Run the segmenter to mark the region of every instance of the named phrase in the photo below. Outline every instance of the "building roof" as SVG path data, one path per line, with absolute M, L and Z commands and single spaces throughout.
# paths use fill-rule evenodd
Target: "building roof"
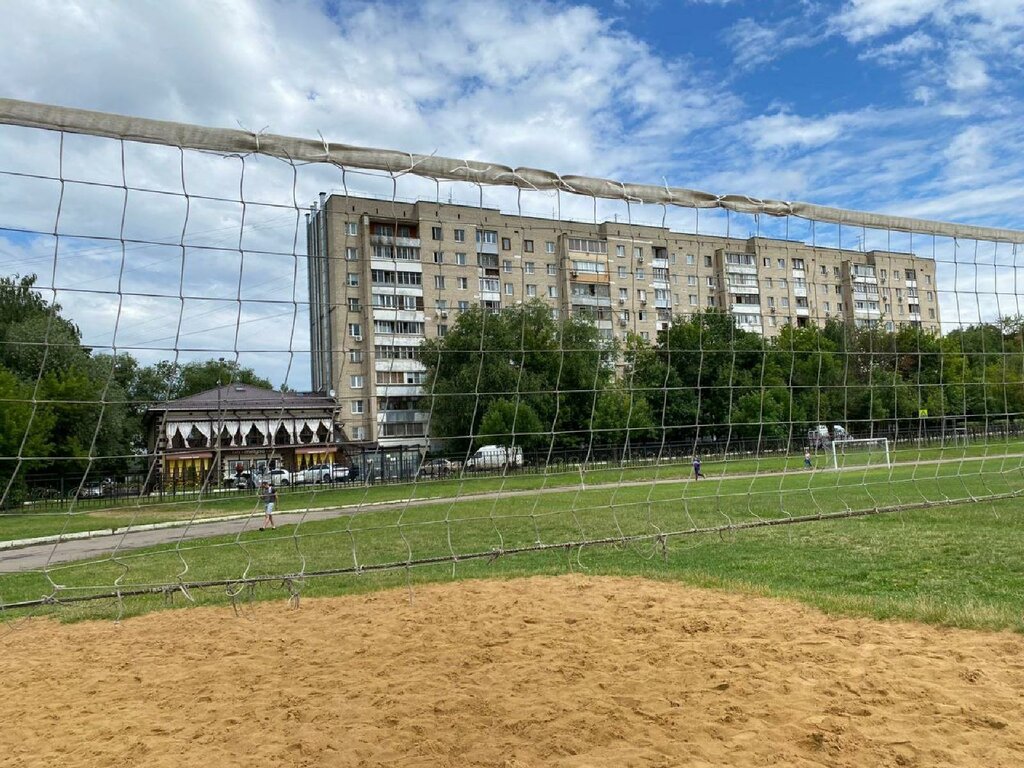
M 280 392 L 246 384 L 229 384 L 182 398 L 154 405 L 148 410 L 155 411 L 236 410 L 255 409 L 267 410 L 272 409 L 332 409 L 336 407 L 335 398 L 319 393 Z

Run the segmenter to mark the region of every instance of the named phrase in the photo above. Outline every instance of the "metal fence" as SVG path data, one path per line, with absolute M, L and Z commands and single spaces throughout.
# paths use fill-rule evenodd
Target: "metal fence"
M 85 477 L 80 474 L 36 475 L 28 477 L 23 509 L 82 509 L 126 506 L 163 501 L 220 498 L 226 499 L 253 496 L 262 477 L 254 469 L 228 477 L 166 477 L 141 471 L 133 473 Z M 803 453 L 807 435 L 794 435 L 788 439 L 742 439 L 712 435 L 686 442 L 601 446 L 525 453 L 521 466 L 494 466 L 464 474 L 473 477 L 546 474 L 602 468 L 635 468 L 655 466 L 687 465 L 698 454 L 705 463 Z M 348 451 L 351 473 L 341 479 L 325 472 L 315 479 L 297 472 L 292 484 L 277 486 L 282 494 L 319 489 L 451 479 L 462 474 L 466 456 L 437 453 L 425 456 L 418 447 L 403 447 L 393 449 Z M 953 429 L 942 427 L 876 430 L 871 435 L 854 432 L 851 437 L 886 437 L 895 449 L 952 447 L 977 442 L 997 442 L 1024 437 L 1024 424 L 1008 423 L 999 425 L 970 425 Z M 450 460 L 441 471 L 424 469 L 437 458 Z

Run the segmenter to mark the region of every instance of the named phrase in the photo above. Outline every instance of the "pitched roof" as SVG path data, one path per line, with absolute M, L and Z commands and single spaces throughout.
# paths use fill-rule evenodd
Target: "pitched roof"
M 154 405 L 150 410 L 213 410 L 230 409 L 234 410 L 255 409 L 332 409 L 336 406 L 335 398 L 319 393 L 309 393 L 281 392 L 246 384 L 230 384 L 201 392 L 182 398 Z

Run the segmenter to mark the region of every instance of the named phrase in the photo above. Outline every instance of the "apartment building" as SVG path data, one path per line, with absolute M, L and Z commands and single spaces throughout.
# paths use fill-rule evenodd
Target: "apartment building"
M 323 193 L 307 214 L 313 391 L 336 391 L 347 440 L 387 446 L 428 444 L 428 414 L 418 408 L 425 372 L 417 351 L 422 340 L 445 335 L 459 313 L 475 305 L 494 310 L 537 298 L 548 303 L 554 316 L 587 315 L 606 339 L 622 338 L 630 331 L 652 342 L 676 318 L 710 307 L 729 312 L 739 328 L 773 337 L 785 326 L 823 325 L 830 317 L 862 325 L 881 322 L 890 329 L 908 324 L 938 332 L 940 321 L 934 262 L 911 254 L 827 248 L 761 237 L 735 238 L 679 233 L 663 228 L 612 222 L 594 224 L 504 214 L 494 209 L 429 202 L 405 203 Z

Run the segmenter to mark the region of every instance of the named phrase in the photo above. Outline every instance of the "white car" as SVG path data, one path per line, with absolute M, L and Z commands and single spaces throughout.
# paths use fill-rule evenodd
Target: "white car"
M 263 473 L 260 477 L 260 482 L 269 482 L 273 485 L 283 487 L 291 485 L 293 481 L 292 473 L 284 469 L 278 468 Z

